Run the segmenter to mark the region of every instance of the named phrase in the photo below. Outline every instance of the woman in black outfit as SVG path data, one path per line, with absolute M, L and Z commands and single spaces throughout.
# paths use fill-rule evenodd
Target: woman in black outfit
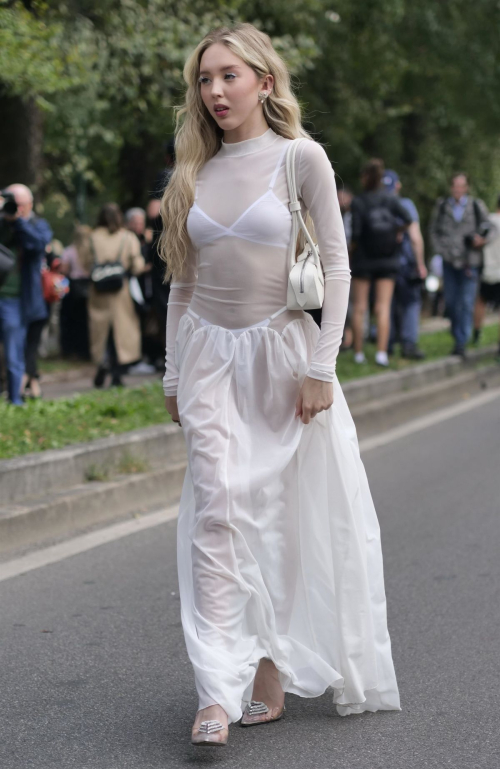
M 355 358 L 355 363 L 363 363 L 366 359 L 363 351 L 364 329 L 364 322 L 369 303 L 370 287 L 374 281 L 375 305 L 374 309 L 377 325 L 377 342 L 376 363 L 382 366 L 388 366 L 387 348 L 389 340 L 391 303 L 399 265 L 399 245 L 402 239 L 403 230 L 411 223 L 411 218 L 396 196 L 385 191 L 382 185 L 384 170 L 383 160 L 372 159 L 363 168 L 361 177 L 362 191 L 352 202 L 352 230 L 351 263 L 353 298 L 353 314 L 352 318 Z

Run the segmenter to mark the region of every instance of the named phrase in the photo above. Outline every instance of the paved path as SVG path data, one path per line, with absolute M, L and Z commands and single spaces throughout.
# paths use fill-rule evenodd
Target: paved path
M 87 392 L 93 390 L 93 384 L 94 368 L 90 365 L 69 371 L 45 375 L 42 380 L 44 399 L 54 399 L 71 396 L 77 393 Z M 421 333 L 430 333 L 448 329 L 450 324 L 448 319 L 440 317 L 425 318 L 421 324 Z M 138 386 L 146 382 L 158 381 L 162 378 L 160 374 L 152 375 L 124 376 L 126 386 Z M 491 325 L 498 324 L 498 313 L 488 315 L 485 320 L 485 325 Z M 451 348 L 451 336 L 450 338 L 450 350 Z
M 366 714 L 341 718 L 335 714 L 328 695 L 310 701 L 287 695 L 287 719 L 274 725 L 245 730 L 233 724 L 228 747 L 218 753 L 196 753 L 187 740 L 196 702 L 190 665 L 186 655 L 180 623 L 175 564 L 175 521 L 156 526 L 0 583 L 0 766 L 4 769 L 166 769 L 209 764 L 226 769 L 380 769 L 496 769 L 500 753 L 498 660 L 500 627 L 500 479 L 500 397 L 365 453 L 364 458 L 382 528 L 390 629 L 403 706 L 401 713 Z
M 76 370 L 74 375 L 67 379 L 63 376 L 59 377 L 55 376 L 48 376 L 42 379 L 43 395 L 44 399 L 54 399 L 70 397 L 76 394 L 94 391 L 93 380 L 95 369 L 87 370 L 81 376 Z M 147 382 L 161 381 L 162 375 L 158 374 L 148 375 L 139 375 L 133 376 L 127 375 L 122 378 L 126 387 L 137 387 Z M 109 377 L 106 383 L 107 388 L 109 385 Z

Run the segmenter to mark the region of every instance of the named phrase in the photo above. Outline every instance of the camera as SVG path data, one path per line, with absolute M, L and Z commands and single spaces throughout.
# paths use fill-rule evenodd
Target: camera
M 478 232 L 470 234 L 464 236 L 464 242 L 467 248 L 473 248 L 473 240 L 476 234 L 483 238 L 486 238 L 490 232 L 491 226 L 490 222 L 484 221 L 478 226 Z
M 18 207 L 14 196 L 11 192 L 7 191 L 0 191 L 0 213 L 8 216 L 12 216 L 16 214 Z

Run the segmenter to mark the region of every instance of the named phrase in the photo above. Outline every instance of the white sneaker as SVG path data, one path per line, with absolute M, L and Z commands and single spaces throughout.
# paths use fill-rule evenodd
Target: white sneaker
M 354 362 L 358 364 L 364 363 L 366 360 L 364 352 L 356 352 L 354 355 Z
M 377 351 L 375 357 L 375 362 L 379 365 L 386 367 L 390 366 L 389 365 L 389 361 L 387 352 L 383 351 Z
M 133 376 L 144 375 L 150 375 L 156 373 L 156 367 L 144 361 L 142 361 L 128 368 L 128 374 Z

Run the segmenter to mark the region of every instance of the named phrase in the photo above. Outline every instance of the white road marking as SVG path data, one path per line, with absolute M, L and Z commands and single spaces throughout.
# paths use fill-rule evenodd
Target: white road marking
M 133 520 L 111 525 L 87 534 L 79 535 L 70 540 L 39 550 L 0 565 L 0 582 L 29 572 L 99 546 L 168 522 L 176 518 L 178 513 L 178 504 L 168 508 L 144 515 Z M 495 388 L 461 403 L 439 410 L 373 437 L 360 441 L 360 449 L 363 453 L 390 443 L 491 402 L 500 397 L 500 388 Z
M 500 388 L 496 388 L 464 401 L 444 408 L 415 419 L 385 432 L 360 441 L 360 451 L 364 453 L 373 449 L 381 447 L 412 434 L 489 403 L 500 397 Z
M 0 582 L 36 569 L 59 561 L 102 545 L 165 523 L 176 518 L 178 513 L 178 504 L 171 507 L 137 517 L 132 520 L 115 524 L 86 534 L 80 535 L 58 544 L 44 548 L 13 560 L 0 564 Z

